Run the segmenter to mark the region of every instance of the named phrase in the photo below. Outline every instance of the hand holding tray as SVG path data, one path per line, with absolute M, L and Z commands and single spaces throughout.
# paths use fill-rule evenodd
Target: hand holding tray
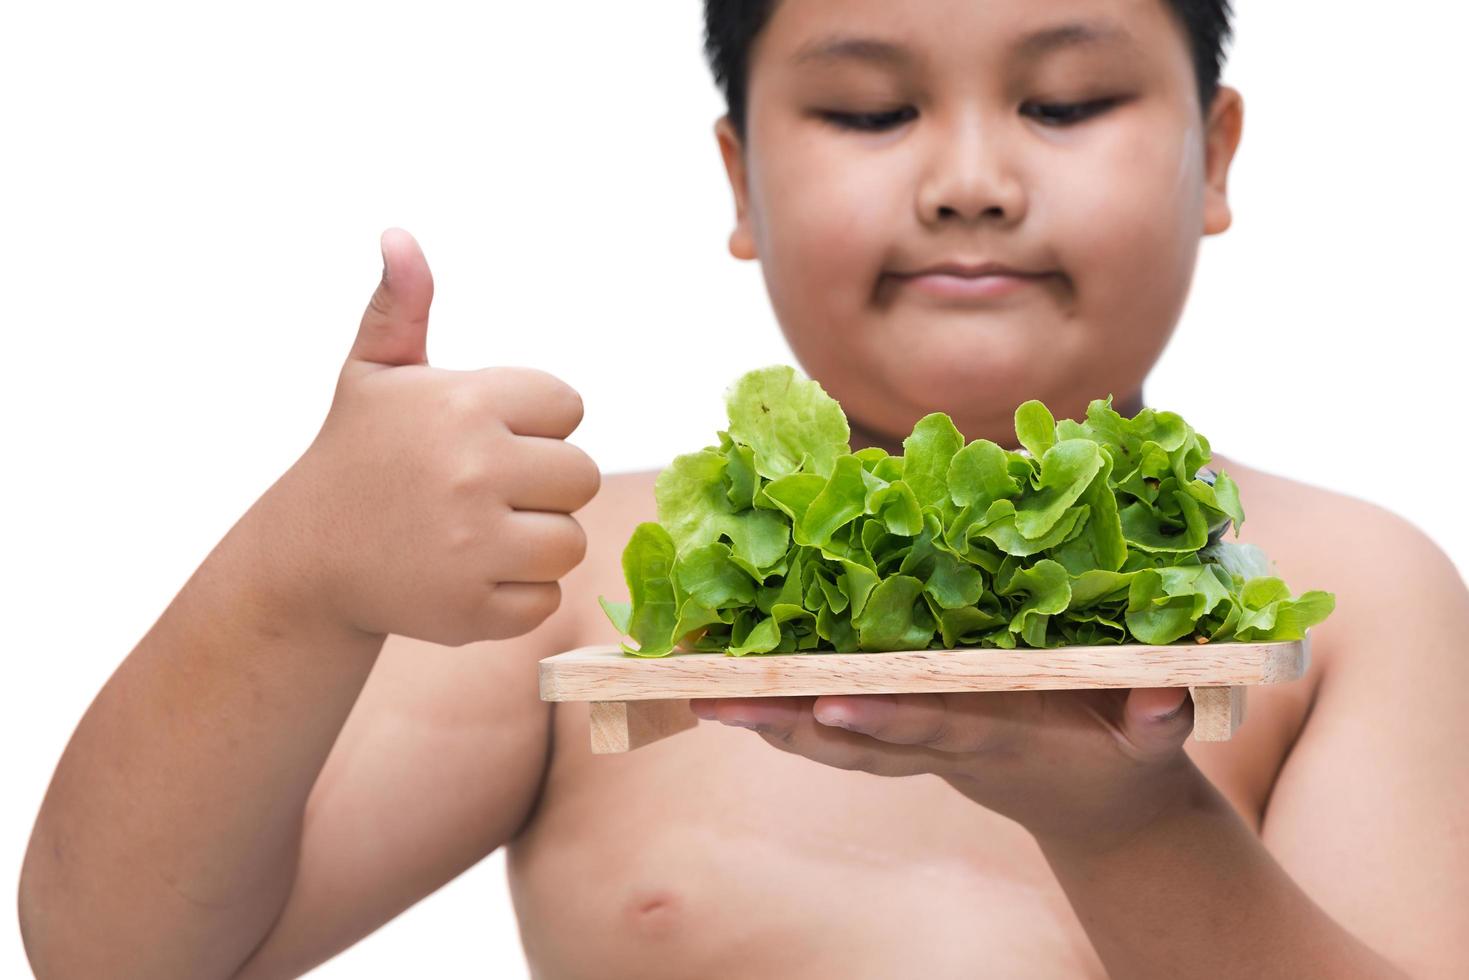
M 735 657 L 722 653 L 674 653 L 658 659 L 626 655 L 617 644 L 587 646 L 542 659 L 538 668 L 542 701 L 591 701 L 591 737 L 593 753 L 626 752 L 695 726 L 699 721 L 686 704 L 692 698 L 1152 687 L 1188 687 L 1194 704 L 1194 739 L 1202 741 L 1227 741 L 1242 722 L 1247 686 L 1286 682 L 1302 677 L 1309 663 L 1309 632 L 1303 640 L 1154 645 L 1136 643 L 1049 648 L 971 648 L 890 652 L 761 654 Z

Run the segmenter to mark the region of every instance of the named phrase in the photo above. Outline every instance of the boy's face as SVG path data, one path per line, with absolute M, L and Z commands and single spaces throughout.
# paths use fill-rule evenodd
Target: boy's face
M 1186 34 L 1162 0 L 781 0 L 749 53 L 746 140 L 743 147 L 725 117 L 715 127 L 735 196 L 738 222 L 729 242 L 734 256 L 759 260 L 776 315 L 797 358 L 861 427 L 886 442 L 900 439 L 929 411 L 947 411 L 965 435 L 1013 443 L 1012 412 L 1025 399 L 1040 398 L 1059 416 L 1079 418 L 1094 397 L 1132 398 L 1161 352 L 1185 303 L 1201 235 L 1222 232 L 1230 222 L 1224 181 L 1239 135 L 1242 109 L 1237 92 L 1222 87 L 1207 120 L 1201 116 Z M 918 280 L 909 273 L 947 262 L 998 263 L 1036 276 L 1018 279 Z M 839 38 L 875 39 L 901 47 L 897 54 L 858 46 L 819 53 Z M 843 128 L 830 115 L 858 113 L 857 128 Z M 1065 106 L 1112 99 L 1093 113 Z

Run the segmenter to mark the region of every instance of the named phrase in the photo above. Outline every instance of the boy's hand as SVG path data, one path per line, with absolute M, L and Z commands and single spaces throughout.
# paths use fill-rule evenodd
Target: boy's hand
M 756 730 L 772 746 L 833 767 L 891 777 L 935 773 L 968 798 L 1023 825 L 1040 841 L 1070 847 L 1102 847 L 1126 839 L 1184 796 L 1201 776 L 1183 749 L 1193 726 L 1192 703 L 1185 688 L 1135 688 L 1123 689 L 998 691 L 931 694 L 695 699 L 689 703 L 696 716 Z
M 331 409 L 315 441 L 270 493 L 286 512 L 293 556 L 315 593 L 341 623 L 372 634 L 393 633 L 454 646 L 480 639 L 512 637 L 531 630 L 560 604 L 559 579 L 585 555 L 586 534 L 571 516 L 600 489 L 600 469 L 582 450 L 563 441 L 582 419 L 582 400 L 575 390 L 549 374 L 530 368 L 506 367 L 459 371 L 430 367 L 426 357 L 426 330 L 433 289 L 431 273 L 416 240 L 398 228 L 382 234 L 384 272 L 338 380 Z

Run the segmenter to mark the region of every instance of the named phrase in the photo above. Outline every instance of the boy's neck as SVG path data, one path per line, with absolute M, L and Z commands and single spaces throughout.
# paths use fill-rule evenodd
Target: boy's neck
M 901 439 L 895 440 L 888 436 L 863 427 L 859 422 L 849 419 L 850 434 L 849 443 L 853 451 L 878 445 L 891 455 L 900 455 L 903 451 Z M 1018 445 L 1012 424 L 1008 424 L 1002 429 L 997 428 L 993 431 L 969 432 L 963 433 L 965 440 L 988 439 L 1007 449 L 1014 450 Z M 1132 418 L 1144 407 L 1142 390 L 1140 389 L 1131 395 L 1113 399 L 1113 409 L 1124 418 Z

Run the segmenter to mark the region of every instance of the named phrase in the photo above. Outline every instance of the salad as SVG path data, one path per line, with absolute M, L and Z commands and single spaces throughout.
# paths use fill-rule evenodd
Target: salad
M 599 601 L 634 656 L 661 657 L 678 650 L 732 655 L 1147 643 L 1292 640 L 1333 612 L 1334 594 L 1315 590 L 1293 597 L 1259 548 L 1226 540 L 1245 521 L 1237 487 L 1226 473 L 1200 469 L 1211 457 L 1208 441 L 1175 413 L 1145 409 L 1129 420 L 1113 410 L 1111 397 L 1091 401 L 1084 421 L 1056 420 L 1041 401 L 1026 401 L 1015 412 L 1016 451 L 985 439 L 966 441 L 945 412 L 920 418 L 895 457 L 878 446 L 851 451 L 847 416 L 821 386 L 786 365 L 747 372 L 725 392 L 729 423 L 716 444 L 675 458 L 654 483 L 658 520 L 637 525 L 621 556 L 630 602 Z

